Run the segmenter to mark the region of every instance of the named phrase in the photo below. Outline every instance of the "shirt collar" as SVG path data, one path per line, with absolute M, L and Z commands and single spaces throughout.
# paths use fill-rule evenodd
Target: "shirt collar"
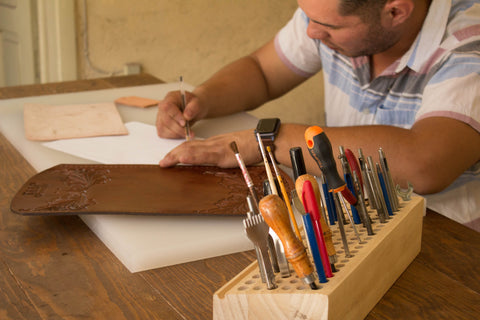
M 414 71 L 419 72 L 422 66 L 439 47 L 445 33 L 452 2 L 451 0 L 432 0 L 429 10 L 421 30 L 416 39 L 408 51 L 400 58 L 399 63 L 396 67 L 395 72 L 400 72 L 406 67 L 408 67 Z

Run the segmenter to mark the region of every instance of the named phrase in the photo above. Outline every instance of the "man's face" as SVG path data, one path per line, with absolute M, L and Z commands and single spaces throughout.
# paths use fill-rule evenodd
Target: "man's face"
M 385 51 L 394 45 L 398 40 L 398 35 L 393 31 L 382 27 L 381 21 L 363 22 L 360 17 L 355 15 L 347 16 L 341 16 L 338 12 L 338 4 L 340 0 L 297 0 L 300 7 L 310 19 L 307 31 L 308 36 L 313 39 L 317 39 L 332 49 L 346 56 L 353 57 L 376 54 Z

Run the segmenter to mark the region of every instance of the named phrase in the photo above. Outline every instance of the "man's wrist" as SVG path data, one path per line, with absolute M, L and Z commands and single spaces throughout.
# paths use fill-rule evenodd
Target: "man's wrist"
M 265 152 L 267 153 L 267 147 L 270 147 L 275 162 L 278 163 L 278 162 L 275 158 L 274 154 L 275 150 L 275 146 L 274 142 L 279 130 L 281 124 L 280 119 L 276 118 L 269 118 L 265 119 L 260 119 L 255 130 L 255 134 L 259 136 L 264 147 Z

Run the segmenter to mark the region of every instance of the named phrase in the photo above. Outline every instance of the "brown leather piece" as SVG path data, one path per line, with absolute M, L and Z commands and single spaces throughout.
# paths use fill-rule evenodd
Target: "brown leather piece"
M 229 169 L 207 166 L 178 166 L 170 168 L 162 168 L 156 165 L 109 165 L 93 164 L 89 165 L 61 164 L 41 172 L 29 179 L 16 194 L 11 203 L 11 212 L 24 215 L 112 214 L 171 215 L 245 215 L 248 210 L 246 199 L 249 192 L 239 168 Z M 257 190 L 259 198 L 261 198 L 262 183 L 266 178 L 264 166 L 252 166 L 247 168 Z M 293 184 L 288 175 L 281 173 L 287 190 L 293 189 Z

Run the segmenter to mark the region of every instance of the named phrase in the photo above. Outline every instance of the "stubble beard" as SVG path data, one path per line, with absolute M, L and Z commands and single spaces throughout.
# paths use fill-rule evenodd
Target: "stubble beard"
M 347 56 L 353 57 L 366 56 L 370 56 L 384 52 L 391 48 L 398 42 L 399 38 L 398 34 L 392 30 L 386 30 L 380 26 L 371 24 L 368 32 L 363 42 L 363 47 L 352 53 Z

